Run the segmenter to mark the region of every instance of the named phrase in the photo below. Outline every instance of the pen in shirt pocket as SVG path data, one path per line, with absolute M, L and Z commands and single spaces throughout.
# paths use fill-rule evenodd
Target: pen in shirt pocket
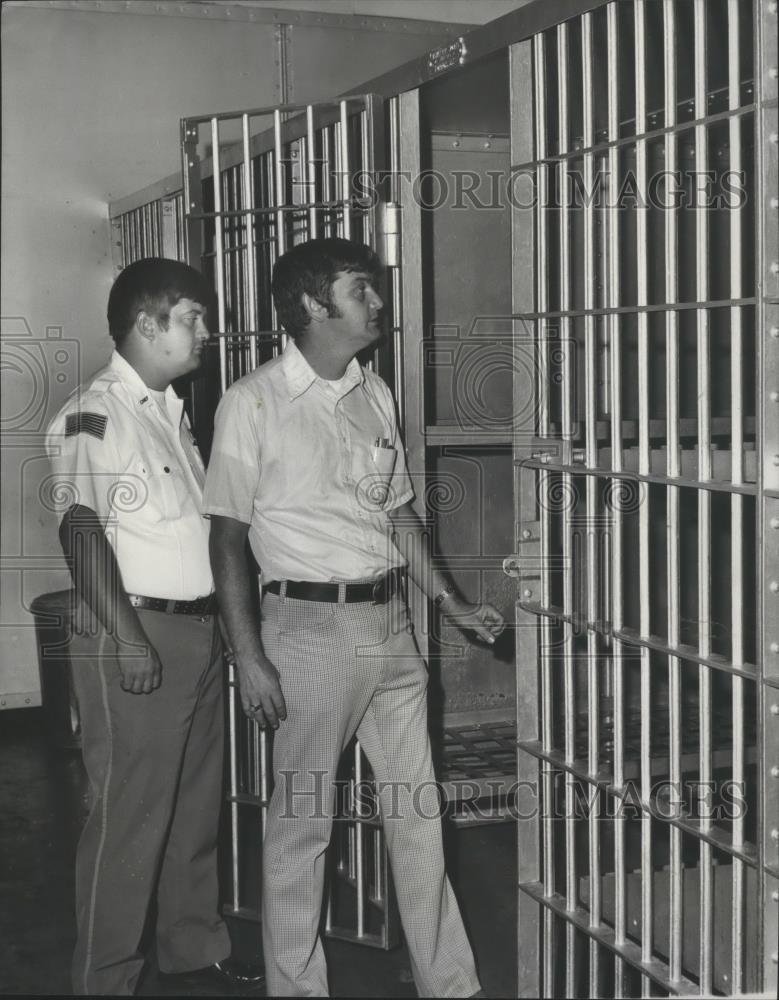
M 378 471 L 386 475 L 392 472 L 395 464 L 396 456 L 396 450 L 391 444 L 389 439 L 385 437 L 376 437 L 372 450 L 372 457 Z

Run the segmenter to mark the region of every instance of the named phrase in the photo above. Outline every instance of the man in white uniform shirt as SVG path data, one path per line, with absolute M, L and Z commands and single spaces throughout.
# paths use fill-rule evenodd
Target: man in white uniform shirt
M 229 961 L 230 939 L 219 915 L 216 853 L 223 756 L 222 653 L 208 552 L 208 524 L 201 511 L 205 469 L 171 379 L 197 370 L 209 334 L 206 324 L 207 283 L 197 271 L 178 261 L 150 258 L 131 264 L 117 277 L 108 300 L 108 325 L 116 347 L 108 365 L 70 397 L 48 428 L 47 446 L 55 476 L 54 496 L 67 497 L 59 535 L 79 594 L 98 639 L 73 637 L 73 678 L 81 718 L 83 758 L 92 788 L 92 806 L 77 848 L 76 877 L 77 942 L 73 962 L 74 993 L 132 995 L 143 965 L 140 943 L 150 904 L 157 894 L 157 962 L 162 973 L 203 972 L 199 980 L 243 985 L 258 974 Z
M 389 389 L 376 374 L 361 367 L 355 355 L 379 340 L 378 258 L 368 247 L 336 238 L 299 244 L 277 261 L 272 280 L 277 314 L 290 338 L 283 354 L 232 385 L 219 405 L 203 509 L 212 516 L 211 555 L 218 598 L 236 658 L 243 706 L 249 716 L 276 729 L 273 751 L 274 789 L 269 806 L 263 852 L 263 944 L 269 994 L 327 996 L 327 975 L 319 932 L 326 851 L 331 833 L 338 759 L 356 731 L 375 775 L 400 912 L 418 991 L 422 996 L 468 996 L 480 991 L 473 956 L 444 866 L 438 804 L 427 729 L 426 670 L 412 635 L 399 583 L 407 560 L 392 539 L 393 529 L 402 537 L 411 576 L 455 622 L 491 643 L 504 624 L 501 614 L 489 605 L 467 605 L 446 575 L 431 569 L 423 524 L 410 505 L 413 495 Z M 247 537 L 263 576 L 262 625 L 252 610 L 252 582 L 244 551 Z

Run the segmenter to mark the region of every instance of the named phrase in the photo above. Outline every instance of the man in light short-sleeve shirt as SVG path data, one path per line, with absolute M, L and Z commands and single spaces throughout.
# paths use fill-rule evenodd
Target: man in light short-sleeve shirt
M 503 616 L 488 604 L 466 604 L 445 574 L 432 570 L 421 520 L 410 505 L 413 495 L 389 389 L 377 375 L 361 367 L 355 355 L 379 340 L 378 258 L 368 247 L 337 238 L 300 243 L 277 261 L 272 280 L 277 315 L 290 337 L 283 354 L 240 380 L 227 391 L 219 407 L 203 506 L 212 519 L 210 548 L 217 594 L 235 654 L 243 706 L 249 716 L 276 729 L 273 752 L 274 784 L 263 847 L 263 941 L 269 994 L 276 996 L 327 996 L 327 976 L 319 928 L 323 894 L 325 853 L 331 836 L 337 761 L 356 732 L 374 771 L 399 907 L 418 990 L 422 996 L 469 996 L 480 990 L 470 945 L 444 867 L 438 802 L 427 730 L 426 669 L 413 639 L 399 580 L 407 562 L 392 535 L 396 531 L 407 538 L 408 572 L 454 621 L 490 643 L 503 626 Z M 263 576 L 262 625 L 253 613 L 251 575 L 244 552 L 247 537 Z
M 82 732 L 82 753 L 92 792 L 91 808 L 78 844 L 75 875 L 77 936 L 72 972 L 75 994 L 133 995 L 145 960 L 139 948 L 152 901 L 156 901 L 156 954 L 160 972 L 185 975 L 187 988 L 198 982 L 221 987 L 261 982 L 261 972 L 228 960 L 231 943 L 218 909 L 217 840 L 223 757 L 222 653 L 208 552 L 208 523 L 201 510 L 205 469 L 171 379 L 196 371 L 209 336 L 205 314 L 210 292 L 203 275 L 179 261 L 147 257 L 124 268 L 108 295 L 108 324 L 115 346 L 110 363 L 69 398 L 48 428 L 47 447 L 53 470 L 51 496 L 61 504 L 60 537 L 82 607 L 86 606 L 97 635 L 75 634 L 69 648 Z

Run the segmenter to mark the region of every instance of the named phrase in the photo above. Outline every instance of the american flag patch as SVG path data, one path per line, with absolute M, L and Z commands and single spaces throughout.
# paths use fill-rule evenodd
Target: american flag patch
M 107 416 L 91 412 L 81 412 L 66 415 L 65 434 L 66 437 L 76 435 L 80 433 L 86 433 L 102 440 L 104 437 L 108 419 Z

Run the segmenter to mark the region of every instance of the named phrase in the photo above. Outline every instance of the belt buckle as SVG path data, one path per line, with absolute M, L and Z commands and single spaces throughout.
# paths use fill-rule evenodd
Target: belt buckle
M 394 573 L 390 572 L 373 584 L 372 589 L 372 603 L 375 605 L 388 603 L 396 590 L 396 581 Z

